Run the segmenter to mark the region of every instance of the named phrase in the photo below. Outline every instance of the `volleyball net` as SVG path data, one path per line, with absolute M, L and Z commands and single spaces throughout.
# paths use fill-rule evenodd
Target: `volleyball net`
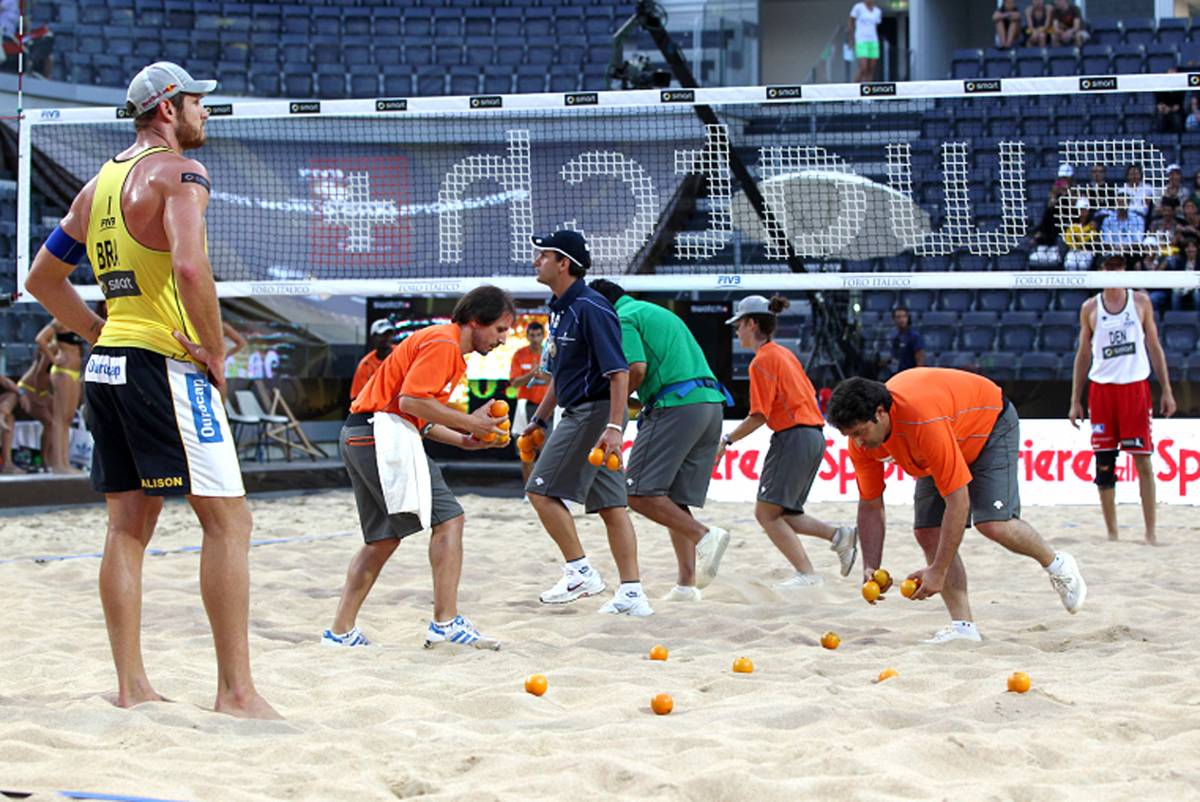
M 727 290 L 1077 286 L 1196 287 L 1196 274 L 1160 272 L 1127 276 L 1060 269 L 1086 266 L 1086 259 L 1030 261 L 1031 238 L 1054 191 L 1053 217 L 1077 254 L 1122 253 L 1135 262 L 1171 253 L 1178 240 L 1155 213 L 1173 162 L 1200 168 L 1200 136 L 1154 133 L 1155 93 L 1200 88 L 1200 74 L 1177 74 L 756 87 L 362 100 L 210 103 L 205 145 L 194 153 L 213 178 L 207 221 L 209 249 L 221 296 L 457 293 L 486 281 L 517 291 L 545 291 L 532 280 L 530 236 L 570 227 L 586 234 L 596 276 L 619 278 L 628 289 Z M 21 122 L 18 204 L 18 287 L 52 221 L 30 200 L 32 184 L 49 185 L 68 198 L 134 138 L 123 109 L 32 109 Z M 86 267 L 73 274 L 89 297 L 101 297 Z M 1141 181 L 1126 185 L 1126 170 L 1136 164 Z M 1090 180 L 1097 166 L 1106 170 L 1105 181 Z

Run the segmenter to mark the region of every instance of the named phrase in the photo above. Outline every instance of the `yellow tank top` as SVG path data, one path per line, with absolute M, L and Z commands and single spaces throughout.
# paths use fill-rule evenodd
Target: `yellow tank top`
M 185 361 L 189 357 L 172 334 L 177 330 L 195 342 L 196 335 L 178 294 L 170 253 L 149 248 L 138 242 L 127 230 L 121 204 L 122 192 L 129 174 L 141 160 L 155 153 L 171 151 L 166 147 L 151 147 L 125 160 L 112 160 L 105 164 L 98 174 L 87 234 L 87 248 L 95 276 L 106 298 L 108 317 L 97 344 L 101 346 L 141 348 Z

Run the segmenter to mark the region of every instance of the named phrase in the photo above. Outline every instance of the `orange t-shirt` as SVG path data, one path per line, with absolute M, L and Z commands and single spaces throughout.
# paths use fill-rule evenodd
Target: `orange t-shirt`
M 513 353 L 510 369 L 510 381 L 533 370 L 540 365 L 541 361 L 540 355 L 534 353 L 530 346 L 525 346 Z M 530 400 L 535 405 L 540 404 L 547 392 L 548 384 L 533 385 L 527 384 L 517 389 L 517 398 Z
M 861 499 L 873 499 L 882 495 L 884 488 L 884 460 L 890 457 L 907 473 L 915 477 L 931 476 L 943 498 L 972 480 L 969 468 L 983 448 L 1002 410 L 1003 399 L 1000 387 L 983 376 L 961 370 L 917 367 L 898 373 L 886 383 L 893 400 L 891 411 L 892 433 L 880 448 L 862 449 L 852 442 L 849 447 Z
M 367 413 L 383 411 L 400 415 L 420 428 L 424 422 L 399 410 L 400 396 L 435 399 L 445 404 L 466 370 L 466 363 L 460 348 L 461 328 L 453 323 L 426 327 L 414 333 L 394 348 L 352 403 L 350 409 L 351 413 Z
M 815 391 L 796 355 L 774 341 L 769 341 L 759 348 L 749 367 L 750 381 L 750 413 L 765 416 L 768 428 L 777 432 L 799 425 L 823 426 L 824 420 L 817 405 Z
M 376 351 L 372 350 L 361 359 L 356 368 L 353 378 L 350 393 L 350 400 L 354 400 L 372 377 L 384 360 L 378 357 Z

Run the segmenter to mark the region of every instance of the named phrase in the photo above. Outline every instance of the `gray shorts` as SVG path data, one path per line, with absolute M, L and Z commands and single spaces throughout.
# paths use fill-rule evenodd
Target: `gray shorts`
M 369 425 L 343 426 L 339 439 L 339 451 L 350 478 L 355 496 L 364 541 L 368 543 L 389 539 L 401 539 L 422 530 L 418 515 L 409 513 L 388 514 L 378 472 L 373 427 Z M 431 524 L 435 526 L 462 515 L 464 511 L 447 485 L 437 464 L 427 457 L 431 479 L 432 499 Z
M 675 504 L 691 507 L 702 507 L 706 497 L 720 440 L 723 418 L 723 404 L 714 402 L 653 409 L 639 418 L 637 436 L 629 456 L 626 483 L 630 496 L 668 496 Z
M 822 428 L 810 426 L 796 426 L 772 434 L 759 485 L 757 500 L 781 506 L 787 514 L 803 514 L 803 507 L 820 467 L 825 452 L 826 444 Z
M 1004 521 L 1020 517 L 1019 483 L 1018 479 L 1019 417 L 1011 403 L 1007 403 L 982 450 L 974 462 L 969 465 L 972 477 L 967 486 L 971 508 L 966 526 L 993 521 Z M 945 509 L 945 502 L 931 477 L 919 477 L 914 492 L 914 529 L 940 527 Z
M 534 465 L 525 489 L 527 493 L 560 499 L 568 499 L 585 505 L 586 512 L 592 513 L 609 508 L 626 506 L 627 500 L 624 471 L 612 471 L 603 466 L 591 466 L 587 457 L 608 424 L 610 405 L 608 400 L 584 403 L 563 411 L 561 419 L 546 441 Z

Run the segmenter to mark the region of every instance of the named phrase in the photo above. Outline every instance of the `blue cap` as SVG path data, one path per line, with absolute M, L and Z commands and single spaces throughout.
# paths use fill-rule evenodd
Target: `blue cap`
M 559 230 L 547 237 L 531 236 L 531 242 L 537 248 L 543 250 L 550 250 L 560 253 L 585 270 L 589 269 L 591 265 L 590 253 L 585 239 L 580 232 L 572 230 Z

